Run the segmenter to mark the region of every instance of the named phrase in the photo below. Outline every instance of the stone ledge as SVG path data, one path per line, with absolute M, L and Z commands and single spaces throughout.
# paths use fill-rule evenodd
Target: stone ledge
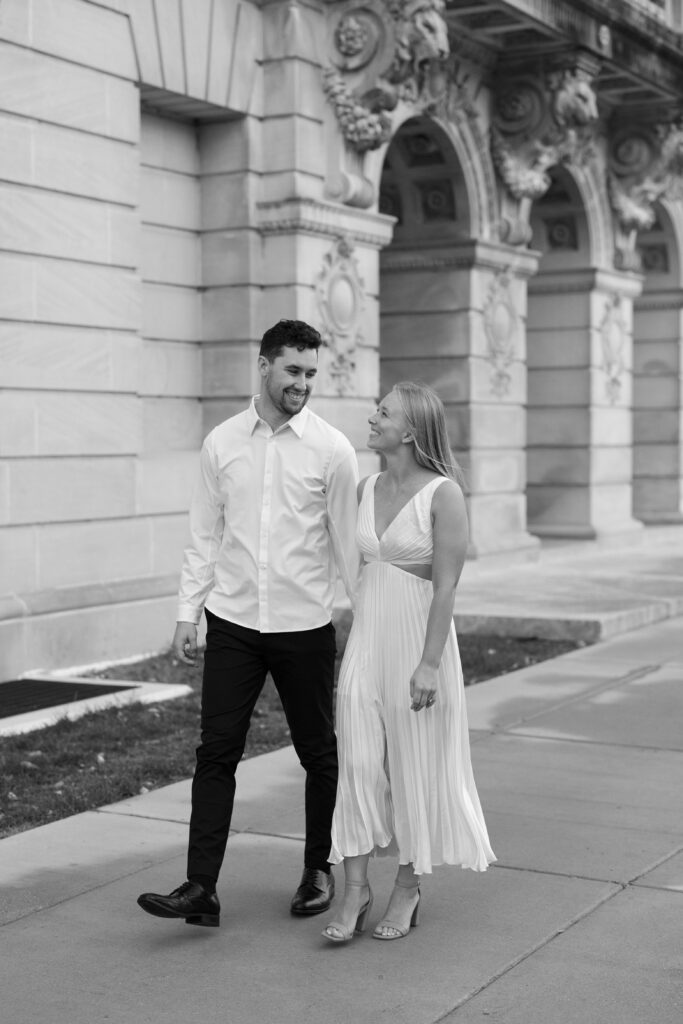
M 178 578 L 176 574 L 161 575 L 120 580 L 103 583 L 99 582 L 65 587 L 50 588 L 25 594 L 10 594 L 0 598 L 0 621 L 48 614 L 98 606 L 119 604 L 169 596 L 177 592 Z

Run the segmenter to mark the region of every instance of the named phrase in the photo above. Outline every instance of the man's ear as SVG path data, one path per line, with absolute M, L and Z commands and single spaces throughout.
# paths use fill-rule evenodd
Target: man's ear
M 257 366 L 260 374 L 263 378 L 267 374 L 270 364 L 266 356 L 262 355 L 258 355 Z

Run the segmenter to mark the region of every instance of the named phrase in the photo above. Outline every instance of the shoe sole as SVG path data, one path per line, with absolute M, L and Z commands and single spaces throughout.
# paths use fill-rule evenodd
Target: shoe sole
M 295 916 L 314 916 L 325 912 L 330 909 L 332 899 L 325 904 L 326 905 L 310 909 L 295 909 L 290 907 L 290 913 Z
M 176 919 L 185 920 L 185 923 L 209 927 L 219 927 L 220 923 L 220 915 L 206 914 L 200 914 L 187 916 L 183 913 L 176 913 L 160 907 L 151 902 L 143 901 L 139 897 L 137 903 L 144 911 L 153 916 L 165 919 Z

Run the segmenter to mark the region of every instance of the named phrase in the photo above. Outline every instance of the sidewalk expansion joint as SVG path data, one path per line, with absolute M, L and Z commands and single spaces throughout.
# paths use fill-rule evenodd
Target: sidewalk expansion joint
M 490 865 L 491 870 L 499 869 L 546 876 L 564 878 L 579 881 L 586 881 L 595 883 L 625 887 L 631 884 L 631 880 L 625 882 L 619 879 L 592 876 L 541 868 L 535 868 L 509 864 L 499 861 Z
M 46 912 L 88 894 L 105 888 L 124 879 L 129 878 L 148 870 L 151 865 L 147 862 L 142 867 L 138 867 L 88 887 L 75 892 L 55 901 L 34 907 L 7 920 L 0 922 L 0 928 L 6 928 L 17 922 L 24 920 L 34 915 Z M 184 851 L 162 857 L 154 862 L 154 866 L 164 864 L 184 856 Z
M 584 911 L 580 913 L 536 944 L 530 949 L 520 955 L 489 978 L 486 982 L 463 997 L 449 1010 L 434 1020 L 432 1024 L 447 1024 L 452 1021 L 457 1010 L 481 993 L 485 991 L 501 978 L 509 973 L 520 964 L 524 962 L 585 919 L 606 903 L 610 901 L 625 891 L 628 885 L 615 883 L 615 889 L 598 900 Z
M 611 748 L 667 754 L 674 754 L 683 755 L 683 749 L 674 747 L 664 747 L 633 743 L 618 742 L 613 740 L 597 739 L 569 735 L 551 734 L 541 735 L 533 733 L 527 733 L 515 727 L 516 732 L 508 733 L 504 731 L 492 732 L 491 735 L 504 735 L 513 738 L 521 738 L 546 742 L 554 742 L 571 743 Z
M 662 666 L 658 664 L 640 666 L 615 679 L 611 679 L 573 696 L 548 705 L 539 710 L 500 727 L 494 727 L 490 732 L 497 733 L 503 733 L 510 729 L 518 727 L 532 721 L 549 713 L 572 706 L 594 696 L 622 686 L 642 678 L 659 670 Z M 539 668 L 545 663 L 541 662 L 537 664 Z
M 631 879 L 629 884 L 633 885 L 659 867 L 665 864 L 683 852 L 683 844 L 673 851 L 663 856 L 644 869 L 641 873 L 635 876 Z M 656 886 L 653 886 L 653 888 L 660 888 Z

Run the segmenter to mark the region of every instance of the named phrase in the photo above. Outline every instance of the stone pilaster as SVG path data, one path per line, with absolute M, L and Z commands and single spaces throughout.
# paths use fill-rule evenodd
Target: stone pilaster
M 451 442 L 468 480 L 471 540 L 470 555 L 477 558 L 505 554 L 530 557 L 539 544 L 526 530 L 525 472 L 526 398 L 525 343 L 526 279 L 536 268 L 537 254 L 519 252 L 507 246 L 468 242 L 403 251 L 395 245 L 382 257 L 382 393 L 401 379 L 421 379 L 435 388 L 446 404 Z
M 530 282 L 528 332 L 529 400 L 528 445 L 528 494 L 530 530 L 541 537 L 608 538 L 641 528 L 632 515 L 633 434 L 632 411 L 632 305 L 641 288 L 641 279 L 634 274 L 591 270 L 543 273 Z
M 683 295 L 679 287 L 658 291 L 649 291 L 636 300 L 634 316 L 634 516 L 645 523 L 683 522 L 683 417 L 681 413 L 681 400 L 683 396 Z

